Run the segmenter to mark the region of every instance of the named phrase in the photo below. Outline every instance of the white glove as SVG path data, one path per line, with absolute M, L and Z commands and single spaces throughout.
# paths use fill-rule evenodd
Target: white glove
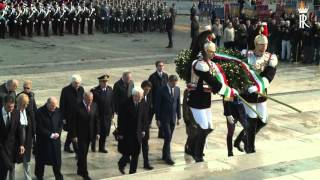
M 51 139 L 55 139 L 56 134 L 54 133 L 53 132 L 50 136 Z
M 228 122 L 233 125 L 234 123 L 235 125 L 235 123 L 234 119 L 232 115 L 226 117 Z
M 258 90 L 257 86 L 250 86 L 252 87 L 248 88 L 248 92 L 251 93 L 257 92 Z

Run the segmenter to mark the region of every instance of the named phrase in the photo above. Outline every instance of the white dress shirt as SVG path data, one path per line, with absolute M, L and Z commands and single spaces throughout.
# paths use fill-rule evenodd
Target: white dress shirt
M 28 124 L 26 112 L 25 108 L 23 111 L 20 111 L 20 124 L 23 125 L 27 126 Z
M 172 91 L 172 96 L 174 96 L 174 88 L 171 88 L 169 84 L 167 84 L 168 90 L 169 90 L 169 94 L 171 94 Z
M 7 119 L 9 115 L 9 120 L 11 115 L 10 112 L 8 114 L 4 107 L 3 106 L 2 110 L 2 114 L 5 126 L 6 125 L 8 125 L 6 124 L 10 122 L 7 122 Z

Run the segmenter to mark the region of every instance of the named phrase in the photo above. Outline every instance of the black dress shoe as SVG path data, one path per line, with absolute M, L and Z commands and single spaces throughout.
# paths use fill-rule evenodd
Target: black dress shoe
M 172 48 L 174 46 L 168 46 L 165 48 Z
M 120 166 L 118 162 L 118 168 L 120 172 L 120 173 L 124 175 L 125 174 L 125 170 L 124 172 L 125 167 Z
M 144 165 L 144 169 L 149 170 L 153 170 L 155 168 L 153 167 L 148 164 L 149 165 Z
M 69 148 L 64 148 L 64 151 L 70 153 L 74 153 L 74 151 L 73 151 Z
M 102 153 L 107 153 L 109 152 L 105 149 L 100 149 L 99 152 Z
M 167 159 L 165 160 L 166 164 L 170 165 L 174 165 L 176 163 L 171 159 Z
M 234 144 L 234 147 L 238 149 L 238 151 L 243 152 L 244 151 L 242 147 L 240 147 L 240 144 Z
M 234 156 L 233 152 L 228 152 L 228 157 Z

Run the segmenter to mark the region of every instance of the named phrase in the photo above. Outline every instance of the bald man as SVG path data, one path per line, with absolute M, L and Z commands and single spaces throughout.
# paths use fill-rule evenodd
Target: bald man
M 37 140 L 36 145 L 37 153 L 35 159 L 36 161 L 35 166 L 35 174 L 38 180 L 42 180 L 43 178 L 45 165 L 49 165 L 53 166 L 53 169 L 56 180 L 63 180 L 63 176 L 61 173 L 61 138 L 60 140 L 63 123 L 63 118 L 61 113 L 58 107 L 58 100 L 54 97 L 49 97 L 46 104 L 38 109 L 36 118 L 37 118 L 36 130 Z
M 19 81 L 15 79 L 10 79 L 12 80 L 9 80 L 5 83 L 0 86 L 0 106 L 1 106 L 5 96 L 9 95 L 13 97 L 15 100 L 16 96 L 16 90 L 18 86 L 19 82 Z

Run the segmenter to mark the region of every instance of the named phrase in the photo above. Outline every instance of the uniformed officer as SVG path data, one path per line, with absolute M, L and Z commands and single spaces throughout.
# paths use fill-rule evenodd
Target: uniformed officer
M 88 15 L 88 10 L 84 3 L 84 1 L 81 1 L 80 4 L 80 16 L 79 14 L 80 18 L 80 33 L 83 34 L 84 34 L 85 23 L 87 19 L 89 14 Z
M 28 3 L 28 12 L 27 17 L 28 15 L 27 20 L 27 33 L 29 37 L 32 37 L 33 35 L 33 30 L 35 18 L 36 10 L 35 11 L 32 7 L 32 4 L 30 3 Z
M 44 9 L 43 8 L 44 14 L 43 18 L 42 23 L 44 34 L 47 38 L 49 35 L 49 25 L 51 17 L 50 16 L 50 12 L 51 12 L 47 3 L 45 2 L 43 3 Z
M 73 31 L 74 35 L 79 35 L 79 28 L 80 16 L 81 10 L 78 3 L 79 2 L 75 2 L 74 6 L 74 10 L 73 23 Z
M 88 16 L 87 20 L 88 26 L 88 34 L 93 34 L 93 24 L 96 16 L 96 12 L 94 7 L 93 6 L 92 2 L 91 1 L 88 5 Z
M 105 147 L 106 143 L 106 139 L 108 135 L 109 136 L 112 120 L 114 116 L 114 107 L 113 92 L 112 87 L 108 85 L 108 83 L 110 76 L 107 74 L 105 74 L 99 77 L 98 76 L 99 84 L 99 85 L 92 89 L 91 92 L 93 93 L 94 101 L 98 106 L 99 113 L 100 129 L 99 150 L 99 152 L 103 153 L 107 153 L 108 152 Z M 94 153 L 95 149 L 95 141 L 93 141 L 91 145 L 92 145 L 91 148 Z

